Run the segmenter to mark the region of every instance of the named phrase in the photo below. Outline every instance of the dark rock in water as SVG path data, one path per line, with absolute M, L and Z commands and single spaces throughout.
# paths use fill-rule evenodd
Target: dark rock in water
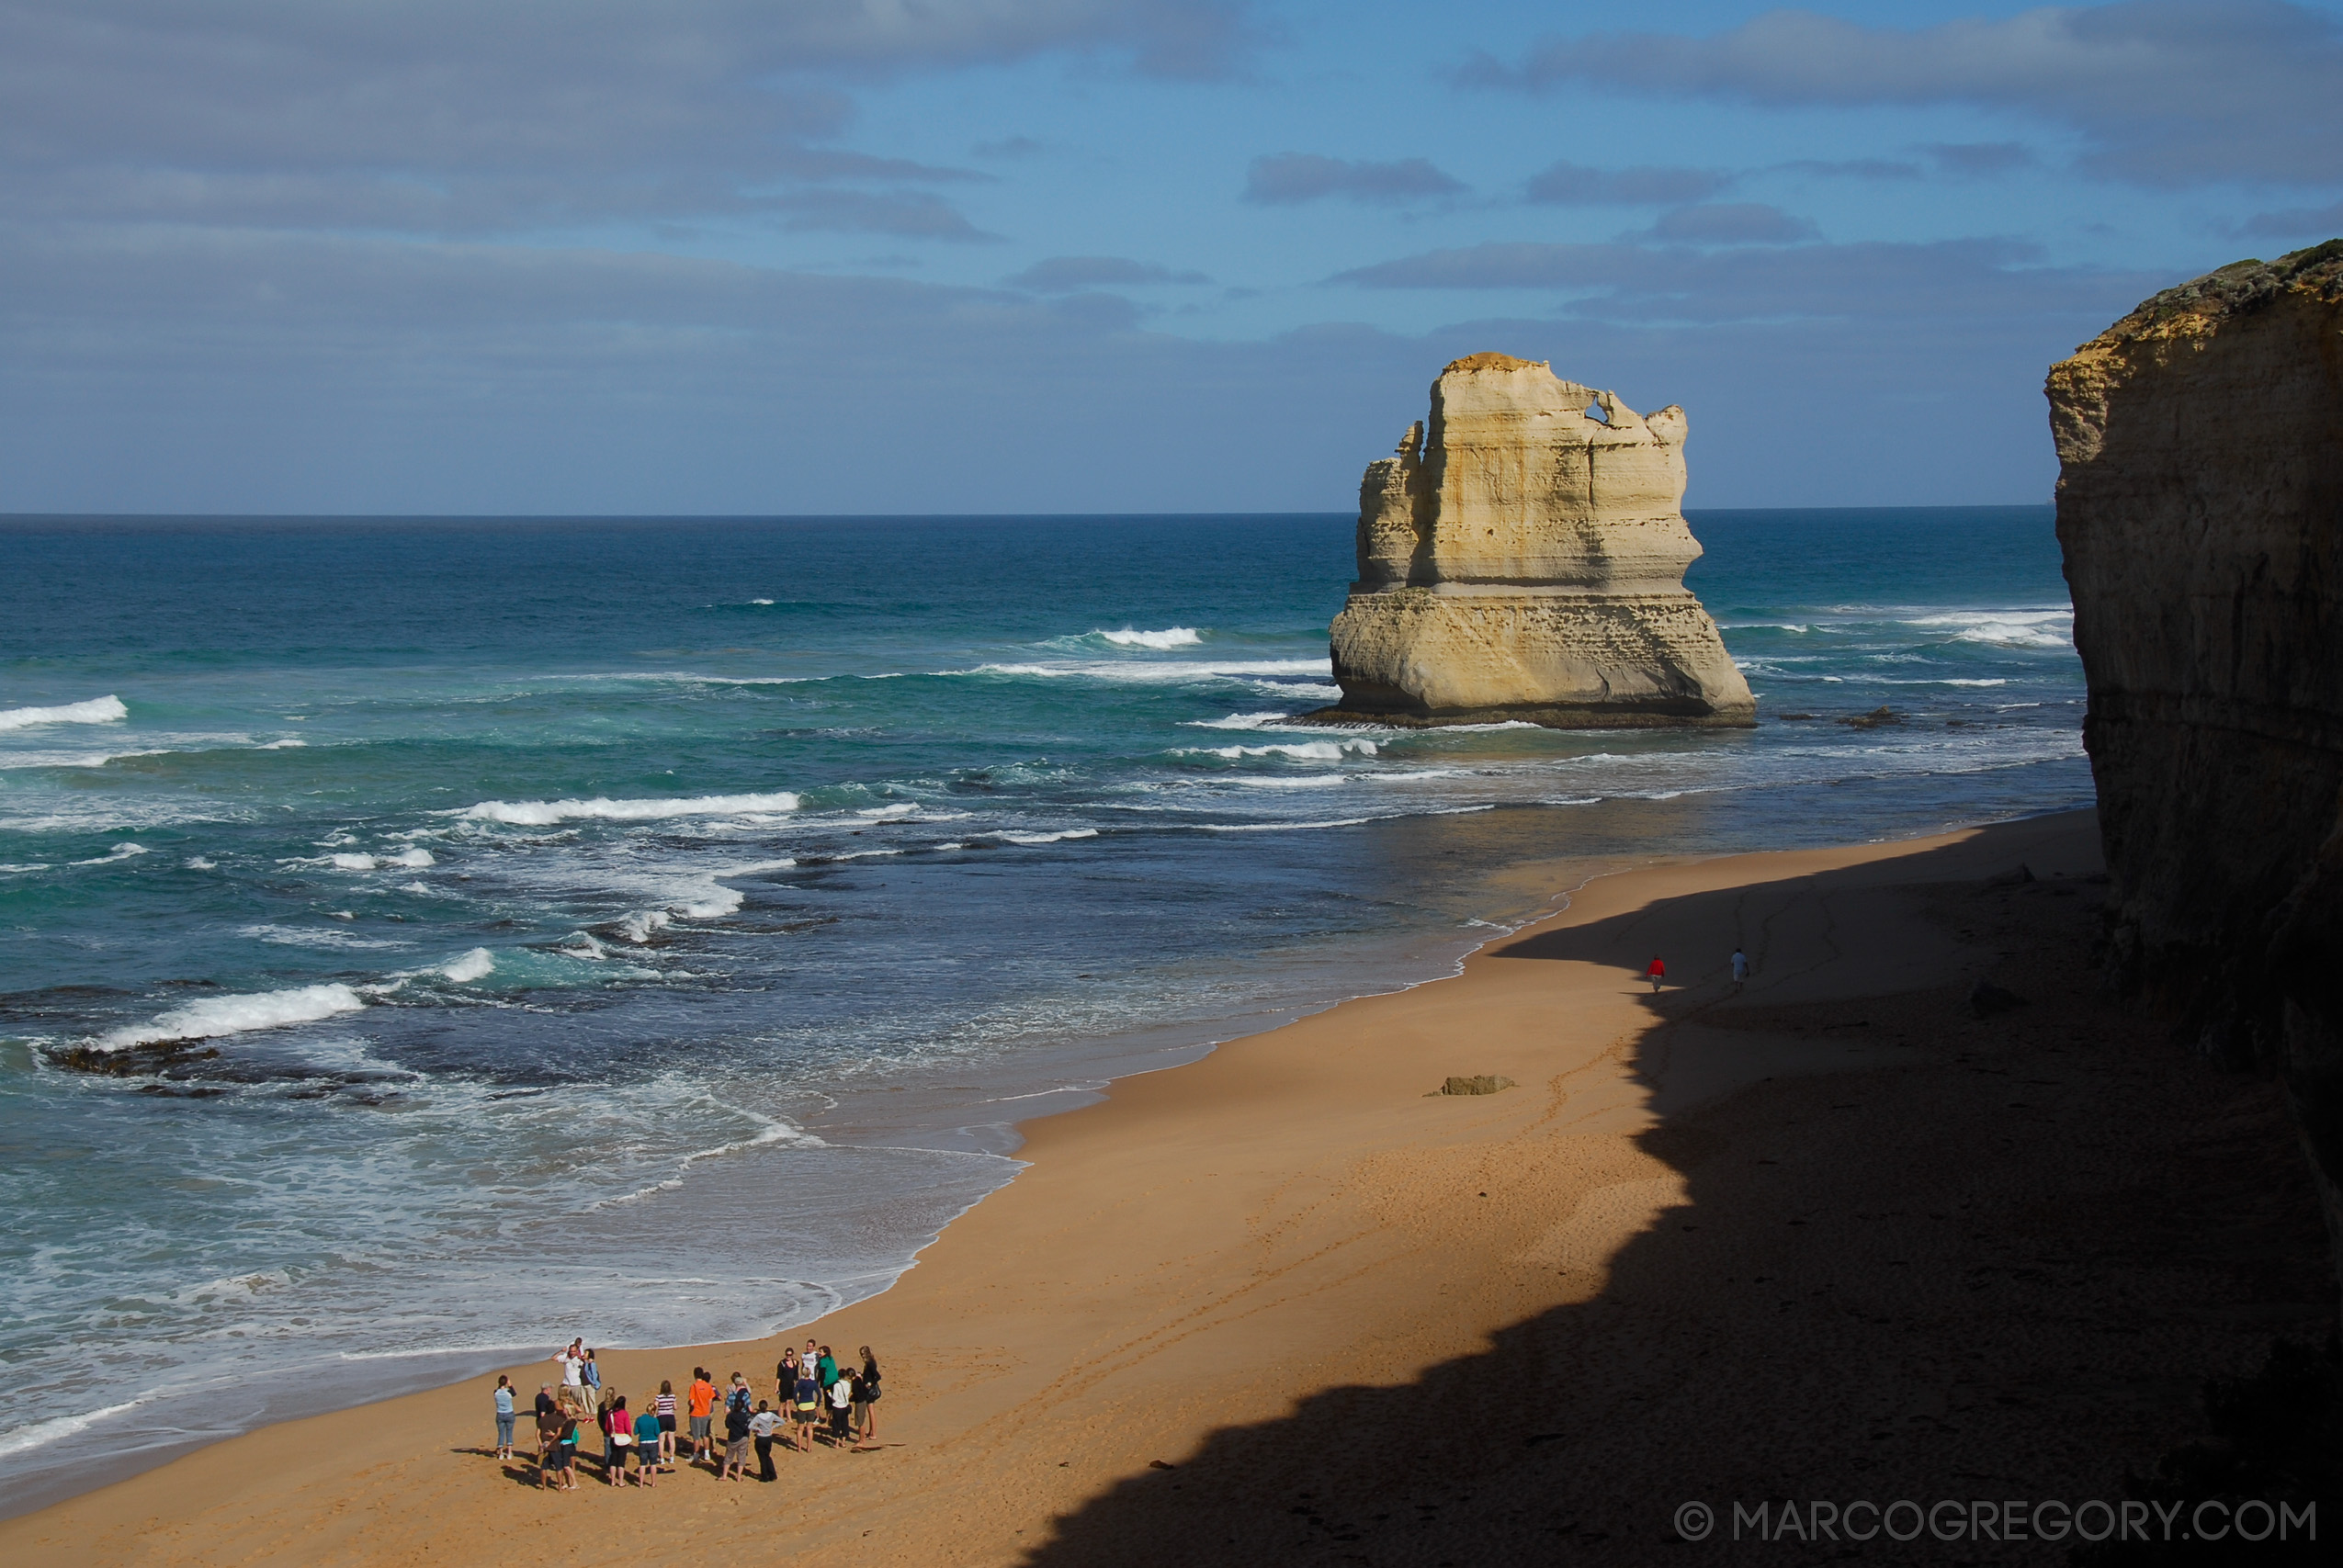
M 1902 716 L 1884 705 L 1865 715 L 1838 719 L 1838 723 L 1860 729 L 1866 729 L 1902 723 Z
M 2026 1005 L 2026 998 L 1981 978 L 1974 987 L 1967 997 L 1968 1006 L 1977 1018 L 1986 1018 L 2007 1012 Z
M 1514 1080 L 1502 1076 L 1481 1075 L 1469 1077 L 1450 1076 L 1437 1093 L 1449 1096 L 1493 1094 L 1515 1086 Z
M 153 1076 L 217 1059 L 222 1055 L 218 1048 L 182 1039 L 156 1043 L 106 1049 L 87 1044 L 51 1049 L 44 1053 L 50 1062 L 62 1068 L 101 1076 L 127 1077 Z
M 2117 985 L 2172 1017 L 2204 1053 L 2283 1077 L 2336 1236 L 2343 1237 L 2343 240 L 2268 262 L 2241 262 L 2156 296 L 2050 371 L 2047 390 L 2061 466 L 2056 520 L 2090 696 L 2085 728 L 2111 874 L 2110 939 Z

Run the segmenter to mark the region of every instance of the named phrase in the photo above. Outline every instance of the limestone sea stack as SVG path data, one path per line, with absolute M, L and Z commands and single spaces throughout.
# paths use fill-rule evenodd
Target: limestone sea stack
M 2061 467 L 2056 519 L 2089 694 L 2086 730 L 2112 888 L 2109 919 L 2120 983 L 2168 1013 L 2205 1053 L 2280 1074 L 2293 1103 L 2338 1242 L 2343 1242 L 2343 240 L 2269 262 L 2242 262 L 2157 295 L 2051 370 L 2046 387 Z
M 1681 513 L 1687 420 L 1679 407 L 1640 416 L 1610 392 L 1559 380 L 1546 364 L 1487 352 L 1452 362 L 1432 386 L 1429 422 L 1411 426 L 1395 456 L 1371 463 L 1363 480 L 1357 537 L 1358 579 L 1331 629 L 1332 663 L 1342 702 L 1309 716 L 1321 720 L 1431 725 L 1521 718 L 1559 728 L 1752 725 L 1754 700 L 1712 620 L 1681 580 L 1702 551 Z

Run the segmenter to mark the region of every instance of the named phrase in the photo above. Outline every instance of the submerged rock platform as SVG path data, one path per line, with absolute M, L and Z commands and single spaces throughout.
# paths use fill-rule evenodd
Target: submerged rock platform
M 1362 485 L 1357 539 L 1358 579 L 1331 628 L 1332 666 L 1343 700 L 1306 716 L 1314 722 L 1438 725 L 1516 719 L 1558 728 L 1753 725 L 1754 701 L 1711 618 L 1681 580 L 1702 551 L 1679 510 L 1687 478 L 1681 450 L 1689 424 L 1680 407 L 1640 416 L 1612 393 L 1557 379 L 1547 364 L 1486 352 L 1452 362 L 1432 387 L 1429 423 L 1411 425 L 1394 456 L 1370 464 Z

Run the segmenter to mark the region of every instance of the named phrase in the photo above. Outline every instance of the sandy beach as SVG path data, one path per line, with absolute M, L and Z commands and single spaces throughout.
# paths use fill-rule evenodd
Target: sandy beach
M 727 1483 L 687 1471 L 644 1491 L 538 1493 L 528 1467 L 491 1458 L 490 1378 L 257 1431 L 3 1525 L 0 1550 L 15 1562 L 289 1563 L 607 1559 L 720 1545 L 726 1560 L 976 1564 L 1549 1562 L 1581 1545 L 1618 1561 L 1725 1559 L 1734 1543 L 1676 1539 L 1684 1501 L 2102 1497 L 2200 1428 L 2199 1383 L 2255 1367 L 2274 1337 L 2316 1338 L 2331 1326 L 2321 1232 L 2270 1086 L 2194 1062 L 2096 993 L 2097 828 L 2081 812 L 1905 842 L 1650 865 L 1587 881 L 1553 870 L 1561 912 L 1472 956 L 1457 978 L 1351 1002 L 1169 1071 L 1117 1082 L 1103 1103 L 1025 1126 L 1027 1170 L 950 1227 L 893 1290 L 813 1326 L 841 1354 L 872 1344 L 887 1367 L 877 1443 L 855 1452 L 781 1453 L 779 1484 Z M 778 1342 L 606 1353 L 605 1382 L 637 1398 L 700 1363 L 769 1385 Z M 1493 1096 L 1440 1096 L 1443 1078 L 1483 1073 L 1517 1082 Z M 2027 1002 L 1980 1019 L 1966 999 L 1985 976 Z M 1997 1543 L 1986 1560 L 2062 1561 L 2065 1545 Z M 1657 996 L 1636 977 L 1658 953 L 1671 983 Z M 1737 992 L 1726 963 L 1738 943 L 1756 971 Z M 549 1368 L 512 1369 L 529 1393 Z

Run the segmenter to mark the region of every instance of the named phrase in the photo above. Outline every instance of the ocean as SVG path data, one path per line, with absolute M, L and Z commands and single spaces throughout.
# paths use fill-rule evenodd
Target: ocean
M 1331 699 L 1325 634 L 1353 573 L 1349 516 L 741 519 L 0 519 L 0 1200 L 6 1205 L 3 1511 L 17 1511 L 228 1432 L 541 1355 L 573 1336 L 621 1347 L 764 1335 L 882 1290 L 948 1220 L 1014 1174 L 1013 1122 L 1346 997 L 1430 978 L 1541 907 L 1507 866 L 1878 840 L 2088 804 L 2081 676 L 2048 508 L 1692 513 L 1706 555 L 1689 574 L 1760 699 L 1755 730 L 1557 732 L 1523 726 L 1323 730 L 1290 721 Z

